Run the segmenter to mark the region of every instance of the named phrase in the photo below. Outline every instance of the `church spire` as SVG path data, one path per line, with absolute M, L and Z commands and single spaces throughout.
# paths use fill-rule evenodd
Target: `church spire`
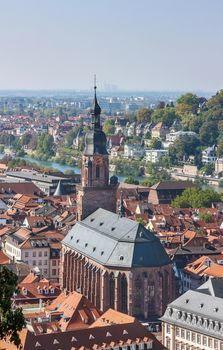
M 97 89 L 96 82 L 96 74 L 94 77 L 94 94 L 93 107 L 91 111 L 92 119 L 93 128 L 96 129 L 101 129 L 100 119 L 101 109 L 99 105 L 97 100 L 96 89 Z

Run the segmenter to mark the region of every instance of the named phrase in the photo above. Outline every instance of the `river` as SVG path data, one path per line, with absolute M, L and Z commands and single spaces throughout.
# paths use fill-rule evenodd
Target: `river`
M 40 166 L 45 167 L 50 167 L 58 170 L 62 172 L 66 171 L 67 170 L 73 170 L 76 174 L 80 174 L 80 168 L 78 167 L 74 167 L 62 164 L 57 162 L 49 161 L 45 161 L 36 159 L 29 156 L 25 156 L 23 157 L 19 157 L 19 158 L 35 163 Z M 211 188 L 220 193 L 223 193 L 223 188 L 221 187 L 208 185 L 204 185 L 201 187 L 206 188 Z M 120 182 L 123 182 L 126 177 L 127 176 L 121 176 L 119 175 L 118 177 Z M 6 154 L 0 153 L 0 159 L 2 159 L 5 155 Z M 138 177 L 137 179 L 140 181 L 144 180 L 143 179 L 143 177 Z M 113 175 L 112 173 L 111 176 Z
M 62 172 L 66 171 L 67 170 L 73 170 L 76 174 L 80 174 L 80 168 L 78 167 L 74 167 L 62 164 L 57 162 L 49 161 L 45 161 L 36 159 L 29 156 L 25 156 L 23 157 L 17 157 L 21 159 L 22 159 L 35 163 L 41 167 L 48 167 L 53 168 Z M 119 180 L 120 181 L 122 182 L 127 177 L 123 176 L 118 176 Z M 6 154 L 0 153 L 0 159 L 2 159 L 5 155 Z M 110 174 L 111 176 L 114 174 Z

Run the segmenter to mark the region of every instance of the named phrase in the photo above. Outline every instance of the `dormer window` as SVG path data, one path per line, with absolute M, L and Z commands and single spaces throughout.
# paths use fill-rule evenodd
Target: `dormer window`
M 51 294 L 54 294 L 55 290 L 54 288 L 51 288 L 50 291 Z
M 27 290 L 28 289 L 24 288 L 22 290 L 23 295 L 27 295 Z

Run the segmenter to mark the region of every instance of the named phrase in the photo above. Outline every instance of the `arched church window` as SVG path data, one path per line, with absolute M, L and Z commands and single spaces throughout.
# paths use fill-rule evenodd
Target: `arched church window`
M 110 308 L 114 308 L 115 294 L 115 278 L 113 273 L 112 272 L 109 276 L 109 300 Z
M 151 316 L 155 315 L 155 285 L 153 280 L 149 280 L 148 285 L 148 315 Z
M 142 312 L 141 311 L 141 303 L 143 299 L 142 294 L 143 291 L 142 286 L 143 286 L 141 277 L 140 276 L 139 274 L 135 280 L 135 307 L 138 308 L 138 313 Z
M 127 313 L 128 311 L 128 286 L 127 279 L 125 274 L 124 273 L 121 277 L 121 312 Z

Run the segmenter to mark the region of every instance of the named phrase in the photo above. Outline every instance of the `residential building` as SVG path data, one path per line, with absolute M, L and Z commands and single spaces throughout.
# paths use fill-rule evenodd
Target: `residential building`
M 140 144 L 125 144 L 124 147 L 124 152 L 123 156 L 124 158 L 133 159 L 141 159 L 144 155 L 144 147 Z
M 192 262 L 188 263 L 182 272 L 182 280 L 183 292 L 184 292 L 190 289 L 195 289 L 199 287 L 205 281 L 210 278 L 223 278 L 223 255 L 217 255 L 206 256 L 204 255 Z
M 217 158 L 216 153 L 216 145 L 212 145 L 214 146 L 209 147 L 202 151 L 202 163 L 204 164 L 213 163 L 215 162 Z
M 4 244 L 4 251 L 7 256 L 12 260 L 17 261 L 22 261 L 38 271 L 40 275 L 51 279 L 58 280 L 59 276 L 61 243 L 60 242 L 63 238 L 62 234 L 56 231 L 41 232 L 35 235 L 29 230 L 25 228 L 21 228 L 16 231 L 6 236 Z
M 159 159 L 164 156 L 168 154 L 168 151 L 167 150 L 159 149 L 155 150 L 157 149 L 146 149 L 145 152 L 145 158 L 146 162 L 150 162 L 154 163 L 158 162 Z
M 151 130 L 151 137 L 154 138 L 159 138 L 161 139 L 165 137 L 168 131 L 168 128 L 162 123 L 164 122 L 160 122 L 156 124 Z
M 215 161 L 215 172 L 218 174 L 222 172 L 223 172 L 223 158 L 217 158 Z
M 179 130 L 181 131 L 173 131 L 167 134 L 166 135 L 166 142 L 173 143 L 175 140 L 180 139 L 187 137 L 195 137 L 199 136 L 194 132 L 190 131 L 183 131 Z
M 168 306 L 162 318 L 162 330 L 163 344 L 170 350 L 184 350 L 188 349 L 207 350 L 213 349 L 218 350 L 223 350 L 223 314 L 222 310 L 223 300 L 223 279 L 217 279 L 211 278 L 197 289 L 188 291 L 171 303 Z

